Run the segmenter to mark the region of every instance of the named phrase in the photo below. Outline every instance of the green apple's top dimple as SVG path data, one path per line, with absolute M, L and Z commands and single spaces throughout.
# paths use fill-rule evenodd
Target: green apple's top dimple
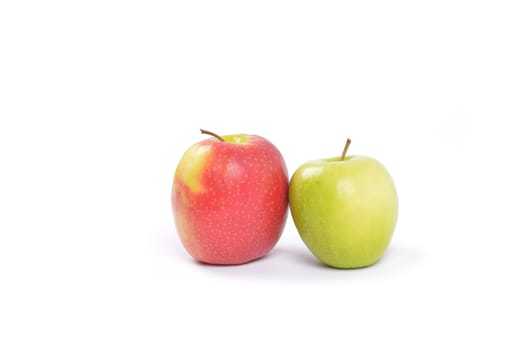
M 195 144 L 188 149 L 184 154 L 176 170 L 175 179 L 179 179 L 188 186 L 191 191 L 196 192 L 200 192 L 202 189 L 200 174 L 202 174 L 202 169 L 205 164 L 210 154 L 211 149 L 209 145 L 201 144 Z
M 324 159 L 319 160 L 319 162 L 331 162 L 338 163 L 338 162 L 342 163 L 346 161 L 350 160 L 354 158 L 358 158 L 360 156 L 351 155 L 353 156 L 346 156 L 342 161 L 340 157 L 335 157 Z

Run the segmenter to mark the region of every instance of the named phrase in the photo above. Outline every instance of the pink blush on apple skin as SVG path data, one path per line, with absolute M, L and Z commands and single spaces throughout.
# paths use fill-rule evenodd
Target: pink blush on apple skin
M 200 175 L 201 191 L 193 191 L 176 176 L 172 193 L 173 210 L 178 232 L 187 251 L 197 260 L 211 264 L 242 264 L 266 255 L 276 244 L 283 230 L 286 219 L 288 200 L 288 176 L 284 161 L 278 150 L 270 143 L 264 139 L 256 136 L 251 136 L 250 144 L 240 145 L 207 140 L 211 145 L 211 151 Z

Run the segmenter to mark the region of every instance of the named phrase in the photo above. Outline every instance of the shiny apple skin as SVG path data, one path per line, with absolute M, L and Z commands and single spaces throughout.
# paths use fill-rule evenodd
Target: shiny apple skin
M 241 264 L 263 257 L 275 246 L 281 235 L 286 221 L 288 201 L 288 174 L 284 159 L 279 151 L 271 142 L 260 136 L 240 134 L 236 135 L 224 136 L 225 142 L 212 138 L 196 143 L 187 150 L 178 164 L 173 183 L 171 199 L 174 218 L 179 236 L 188 253 L 198 261 L 210 264 L 228 265 Z
M 389 245 L 397 222 L 398 212 L 398 198 L 394 183 L 386 168 L 375 159 L 363 156 L 348 156 L 342 161 L 337 158 L 318 160 L 305 163 L 294 173 L 290 182 L 289 196 L 291 213 L 295 224 L 302 239 L 311 252 L 320 260 L 330 266 L 338 268 L 356 268 L 368 266 L 378 261 Z

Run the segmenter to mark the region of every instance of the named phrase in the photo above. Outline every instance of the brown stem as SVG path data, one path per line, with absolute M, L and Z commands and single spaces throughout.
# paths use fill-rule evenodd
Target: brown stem
M 349 138 L 347 138 L 345 146 L 340 160 L 342 161 L 344 160 L 348 149 L 350 145 L 351 141 Z
M 202 134 L 206 134 L 212 136 L 216 138 L 222 142 L 224 142 L 224 139 L 220 136 L 212 132 L 206 130 L 200 129 L 200 130 Z

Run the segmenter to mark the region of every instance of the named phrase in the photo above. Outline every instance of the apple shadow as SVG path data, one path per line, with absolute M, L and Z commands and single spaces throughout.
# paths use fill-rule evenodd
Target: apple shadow
M 376 264 L 372 265 L 382 269 L 384 268 L 392 272 L 403 272 L 419 265 L 424 260 L 424 255 L 420 247 L 412 246 L 399 243 L 393 243 L 386 251 L 383 256 Z
M 152 248 L 155 255 L 160 256 L 166 258 L 175 258 L 178 260 L 183 260 L 189 262 L 193 262 L 194 260 L 188 254 L 185 250 L 181 242 L 175 229 L 171 230 L 164 229 L 166 230 L 160 230 L 156 232 L 156 235 L 152 243 Z
M 231 279 L 281 281 L 305 281 L 312 280 L 314 276 L 313 270 L 327 270 L 330 268 L 317 260 L 306 251 L 302 252 L 301 250 L 288 247 L 276 247 L 265 256 L 260 258 L 243 264 L 235 265 L 214 265 L 196 262 L 193 263 L 200 265 L 206 272 L 225 279 Z
M 242 265 L 230 266 L 203 265 L 209 272 L 228 278 L 241 278 L 273 280 L 292 282 L 333 281 L 341 282 L 368 279 L 375 279 L 394 276 L 403 274 L 413 269 L 421 263 L 423 255 L 418 248 L 399 244 L 394 244 L 388 248 L 383 257 L 376 263 L 366 267 L 351 269 L 340 269 L 331 267 L 321 262 L 302 245 L 287 245 L 276 246 L 267 256 Z
M 356 279 L 375 279 L 387 275 L 391 277 L 411 270 L 421 263 L 424 256 L 418 247 L 393 242 L 379 261 L 372 265 L 365 267 L 353 269 L 340 269 L 331 267 L 321 262 L 300 242 L 280 242 L 264 257 L 239 265 L 212 265 L 196 261 L 185 251 L 175 232 L 162 231 L 157 237 L 155 244 L 155 253 L 169 259 L 175 259 L 198 268 L 205 274 L 211 274 L 215 277 L 230 279 L 267 280 L 290 282 L 305 282 L 335 280 L 340 281 L 344 274 L 346 281 L 348 276 L 352 276 Z

